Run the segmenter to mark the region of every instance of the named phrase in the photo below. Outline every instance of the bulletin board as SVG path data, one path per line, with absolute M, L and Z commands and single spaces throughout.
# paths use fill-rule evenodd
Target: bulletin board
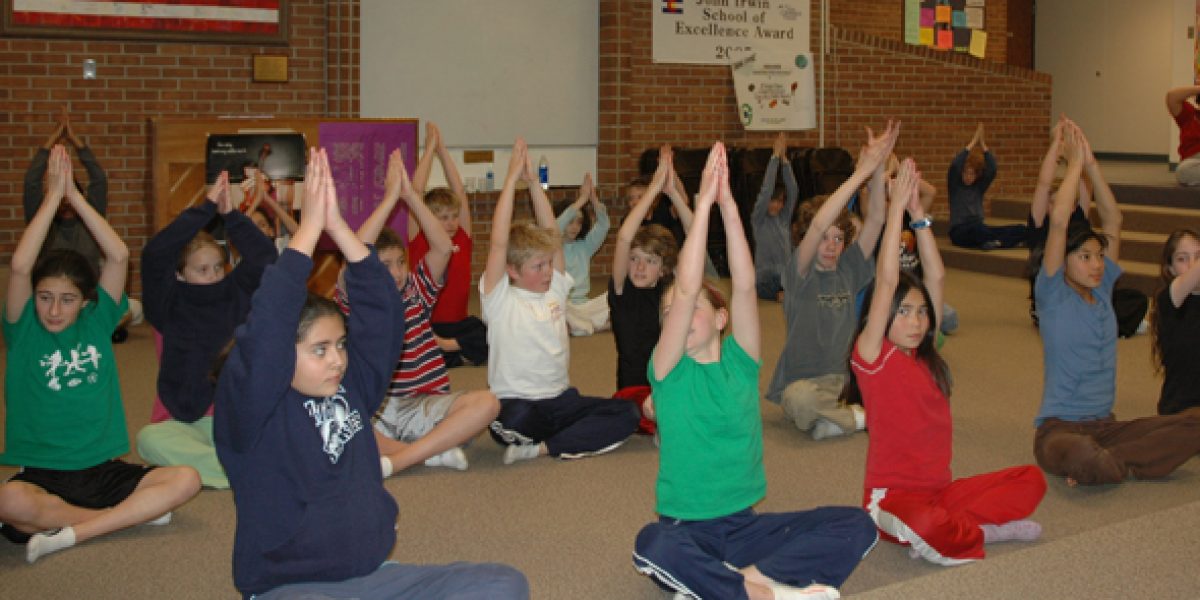
M 926 46 L 939 50 L 966 53 L 981 59 L 985 58 L 987 41 L 985 26 L 985 0 L 904 0 L 903 34 L 905 42 L 912 45 Z

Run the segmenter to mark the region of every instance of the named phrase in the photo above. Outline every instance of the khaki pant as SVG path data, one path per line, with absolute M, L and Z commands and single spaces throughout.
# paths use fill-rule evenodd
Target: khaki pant
M 781 408 L 801 431 L 811 431 L 819 418 L 827 419 L 840 427 L 845 433 L 850 434 L 857 430 L 856 421 L 853 409 L 839 401 L 846 378 L 846 375 L 832 374 L 809 379 L 800 379 L 788 385 L 781 394 Z

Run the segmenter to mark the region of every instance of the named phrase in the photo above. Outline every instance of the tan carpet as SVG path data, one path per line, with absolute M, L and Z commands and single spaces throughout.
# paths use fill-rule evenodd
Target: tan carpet
M 395 558 L 405 562 L 500 561 L 514 565 L 528 575 L 536 599 L 666 598 L 664 594 L 632 569 L 629 557 L 636 531 L 652 518 L 656 452 L 650 440 L 638 437 L 608 456 L 572 462 L 541 460 L 504 467 L 499 447 L 483 436 L 466 451 L 473 465 L 466 473 L 420 468 L 386 482 L 402 508 Z M 871 591 L 870 597 L 1062 598 L 1087 589 L 1087 597 L 1194 597 L 1197 578 L 1180 567 L 1198 555 L 1194 532 L 1200 513 L 1200 462 L 1192 460 L 1166 482 L 1139 482 L 1090 489 L 1070 489 L 1054 479 L 1036 517 L 1046 528 L 1041 542 L 993 546 L 988 560 L 952 570 L 910 560 L 902 549 L 881 543 L 843 587 L 847 596 Z M 218 598 L 235 596 L 229 569 L 234 517 L 230 492 L 205 491 L 178 511 L 168 527 L 137 527 L 25 565 L 22 548 L 0 542 L 0 584 L 5 598 Z M 955 376 L 955 473 L 965 475 L 1031 461 L 1032 422 L 1041 388 L 1041 346 L 1027 316 L 1026 285 L 1017 280 L 951 270 L 947 298 L 959 310 L 962 326 L 943 349 Z M 829 504 L 859 504 L 867 438 L 863 435 L 815 443 L 785 422 L 776 406 L 764 403 L 765 460 L 770 488 L 760 511 L 794 510 Z M 147 421 L 155 372 L 149 329 L 140 326 L 118 350 L 131 434 Z M 1160 386 L 1149 363 L 1148 339 L 1144 336 L 1119 342 L 1119 416 L 1152 414 Z M 572 340 L 572 382 L 589 394 L 613 392 L 615 360 L 610 334 Z M 762 303 L 766 386 L 785 334 L 780 304 Z M 452 376 L 455 387 L 481 387 L 486 381 L 485 369 L 457 369 Z

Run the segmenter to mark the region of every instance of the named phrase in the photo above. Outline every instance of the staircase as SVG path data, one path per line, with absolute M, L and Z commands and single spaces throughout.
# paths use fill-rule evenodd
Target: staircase
M 1200 229 L 1200 190 L 1172 186 L 1125 184 L 1111 184 L 1122 212 L 1123 221 L 1119 261 L 1124 271 L 1120 283 L 1121 287 L 1131 287 L 1152 295 L 1162 284 L 1159 266 L 1163 245 L 1170 232 L 1180 228 Z M 949 240 L 945 223 L 939 223 L 938 234 L 939 248 L 946 266 L 961 269 L 1019 278 L 1023 277 L 1029 251 L 1023 248 L 985 251 L 954 247 Z M 989 225 L 1026 224 L 1029 208 L 1029 198 L 992 198 L 991 214 L 987 221 Z M 1090 217 L 1093 223 L 1100 223 L 1094 208 Z

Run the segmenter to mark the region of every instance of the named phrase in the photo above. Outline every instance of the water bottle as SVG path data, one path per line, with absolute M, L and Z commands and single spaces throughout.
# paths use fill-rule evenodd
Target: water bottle
M 541 186 L 545 190 L 549 189 L 549 170 L 548 161 L 544 154 L 542 155 L 538 165 L 538 175 Z
M 495 188 L 495 178 L 493 169 L 489 167 L 486 173 L 485 182 L 485 191 L 493 191 Z

